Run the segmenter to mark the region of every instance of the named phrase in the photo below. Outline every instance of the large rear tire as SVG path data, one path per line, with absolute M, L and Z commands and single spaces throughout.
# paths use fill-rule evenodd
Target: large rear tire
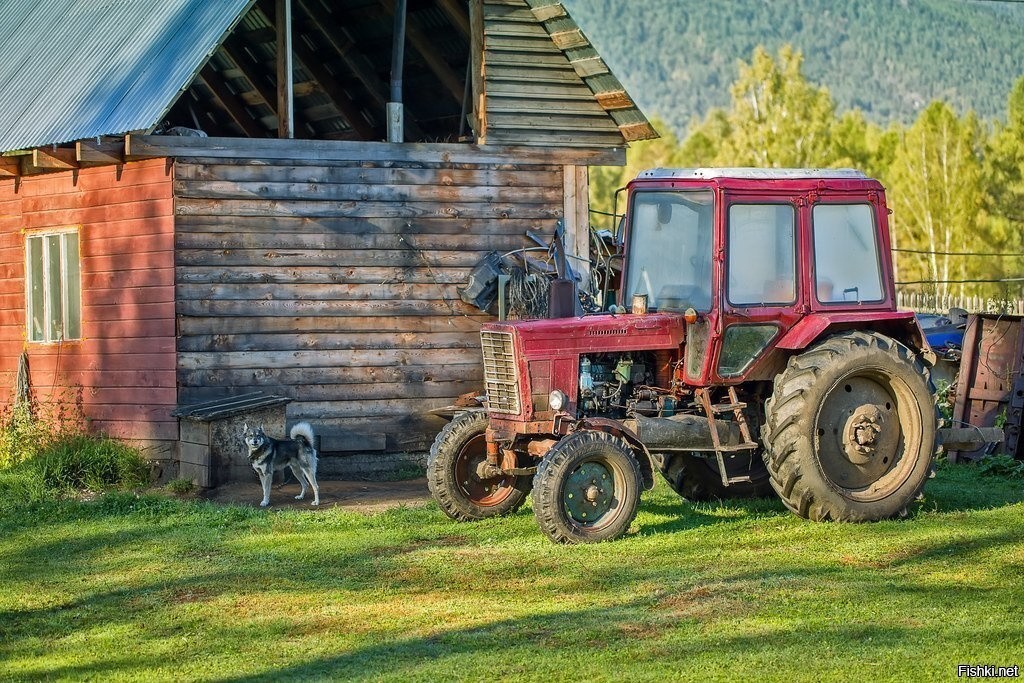
M 713 455 L 707 457 L 686 453 L 660 454 L 655 457 L 662 475 L 671 488 L 683 498 L 692 502 L 702 502 L 721 499 L 763 497 L 773 495 L 774 491 L 770 483 L 770 476 L 761 456 L 755 452 L 730 454 L 725 456 L 726 469 L 729 477 L 749 477 L 752 481 L 732 484 L 726 487 L 722 483 L 716 460 Z
M 556 543 L 589 543 L 616 539 L 627 532 L 637 513 L 642 482 L 640 467 L 628 444 L 621 438 L 600 431 L 579 431 L 565 437 L 549 450 L 538 466 L 533 489 L 534 512 L 541 530 Z
M 766 403 L 766 420 L 761 431 L 771 483 L 787 507 L 801 517 L 822 521 L 872 521 L 902 515 L 921 491 L 930 473 L 935 431 L 935 415 L 928 386 L 927 370 L 907 347 L 881 333 L 849 332 L 832 336 L 791 360 L 775 381 L 773 393 Z
M 513 512 L 523 504 L 529 492 L 529 478 L 509 476 L 481 480 L 477 474 L 477 466 L 486 460 L 486 442 L 485 433 L 488 423 L 486 412 L 466 412 L 457 416 L 441 430 L 435 440 L 428 457 L 427 468 L 428 487 L 435 501 L 448 516 L 457 521 L 476 521 Z

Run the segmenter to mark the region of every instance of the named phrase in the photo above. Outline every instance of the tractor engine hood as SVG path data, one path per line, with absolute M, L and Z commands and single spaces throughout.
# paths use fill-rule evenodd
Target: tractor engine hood
M 517 349 L 526 361 L 570 356 L 575 357 L 581 354 L 621 351 L 636 351 L 678 348 L 684 339 L 685 323 L 682 314 L 668 313 L 651 313 L 642 315 L 622 314 L 602 314 L 568 318 L 487 323 L 482 327 L 482 331 L 511 333 L 516 340 Z

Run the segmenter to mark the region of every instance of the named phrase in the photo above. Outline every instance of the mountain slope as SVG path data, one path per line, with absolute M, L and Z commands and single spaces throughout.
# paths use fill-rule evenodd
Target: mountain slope
M 729 103 L 729 86 L 737 76 L 737 60 L 749 61 L 753 48 L 762 43 L 771 53 L 787 42 L 805 54 L 804 72 L 811 81 L 828 87 L 841 110 L 860 107 L 874 121 L 910 120 L 933 99 L 943 99 L 962 112 L 972 108 L 985 118 L 1005 118 L 1006 97 L 1014 80 L 1024 72 L 1024 4 L 973 0 L 737 0 L 713 2 L 690 0 L 562 0 L 646 114 L 662 118 L 681 133 L 692 116 L 702 116 L 711 108 Z

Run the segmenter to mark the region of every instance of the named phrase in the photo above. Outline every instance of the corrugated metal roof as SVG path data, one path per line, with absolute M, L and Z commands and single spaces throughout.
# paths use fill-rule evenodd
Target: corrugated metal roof
M 0 44 L 5 45 L 4 59 L 0 60 L 0 152 L 148 129 L 156 124 L 254 0 L 4 0 L 0 32 Z

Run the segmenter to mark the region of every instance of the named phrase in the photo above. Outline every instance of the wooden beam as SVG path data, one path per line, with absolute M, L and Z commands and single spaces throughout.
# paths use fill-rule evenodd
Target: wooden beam
M 465 1 L 459 2 L 455 0 L 435 0 L 437 5 L 447 17 L 452 24 L 461 32 L 464 37 L 469 37 L 471 32 L 470 23 Z
M 250 114 L 241 98 L 230 90 L 218 74 L 208 63 L 200 72 L 200 77 L 206 84 L 220 102 L 231 117 L 249 137 L 265 137 L 267 133 L 266 129 Z
M 95 140 L 81 140 L 76 143 L 75 151 L 78 164 L 82 167 L 88 167 L 123 164 L 124 160 L 124 138 L 102 138 L 98 144 Z
M 470 51 L 471 69 L 473 126 L 477 139 L 480 143 L 486 143 L 487 125 L 487 115 L 484 30 L 485 32 L 483 0 L 469 0 L 469 15 L 471 27 L 470 37 L 471 47 Z
M 349 126 L 364 140 L 372 140 L 378 138 L 373 128 L 364 118 L 356 105 L 324 64 L 321 56 L 317 55 L 300 40 L 291 44 L 295 55 L 312 77 L 317 81 L 324 92 L 332 101 Z M 273 24 L 264 7 L 268 4 L 268 0 L 264 0 L 259 6 L 267 22 Z
M 20 163 L 17 157 L 2 156 L 0 159 L 0 178 L 13 177 L 20 175 Z
M 431 40 L 413 24 L 407 22 L 406 31 L 406 37 L 423 59 L 429 68 L 451 94 L 457 103 L 461 104 L 464 87 L 463 81 L 437 52 L 434 48 Z M 393 0 L 379 0 L 380 4 L 393 16 L 395 8 Z
M 378 142 L 358 142 L 315 140 L 282 140 L 271 138 L 252 139 L 244 138 L 192 138 L 172 136 L 150 136 L 128 135 L 126 139 L 126 160 L 171 157 L 273 161 L 297 159 L 322 162 L 386 162 L 390 161 L 459 164 L 511 164 L 526 166 L 576 165 L 581 166 L 606 165 L 625 165 L 625 148 L 614 148 L 474 145 L 453 143 L 407 143 L 400 145 Z
M 278 138 L 294 138 L 294 101 L 293 78 L 294 71 L 292 60 L 293 53 L 291 0 L 276 0 L 275 7 L 276 46 L 277 58 L 277 100 Z
M 32 150 L 32 154 L 21 156 L 21 175 L 28 175 L 51 172 L 79 169 L 75 148 L 37 148 Z
M 376 107 L 382 112 L 385 110 L 387 101 L 385 94 L 386 85 L 377 75 L 370 60 L 363 55 L 344 27 L 325 11 L 321 3 L 308 0 L 298 0 L 299 7 L 306 15 L 311 26 L 317 30 L 325 41 L 330 45 L 348 69 L 361 83 Z M 426 136 L 412 118 L 406 118 L 405 127 L 410 136 L 420 139 Z
M 221 45 L 222 51 L 235 65 L 241 73 L 253 86 L 258 95 L 277 117 L 277 92 L 257 71 L 259 65 L 246 53 L 227 41 Z
M 365 140 L 373 140 L 379 137 L 372 126 L 366 121 L 357 105 L 347 94 L 331 73 L 324 65 L 322 59 L 302 43 L 296 43 L 294 47 L 297 57 L 304 67 L 320 85 L 327 95 L 335 105 L 350 127 L 354 130 Z

